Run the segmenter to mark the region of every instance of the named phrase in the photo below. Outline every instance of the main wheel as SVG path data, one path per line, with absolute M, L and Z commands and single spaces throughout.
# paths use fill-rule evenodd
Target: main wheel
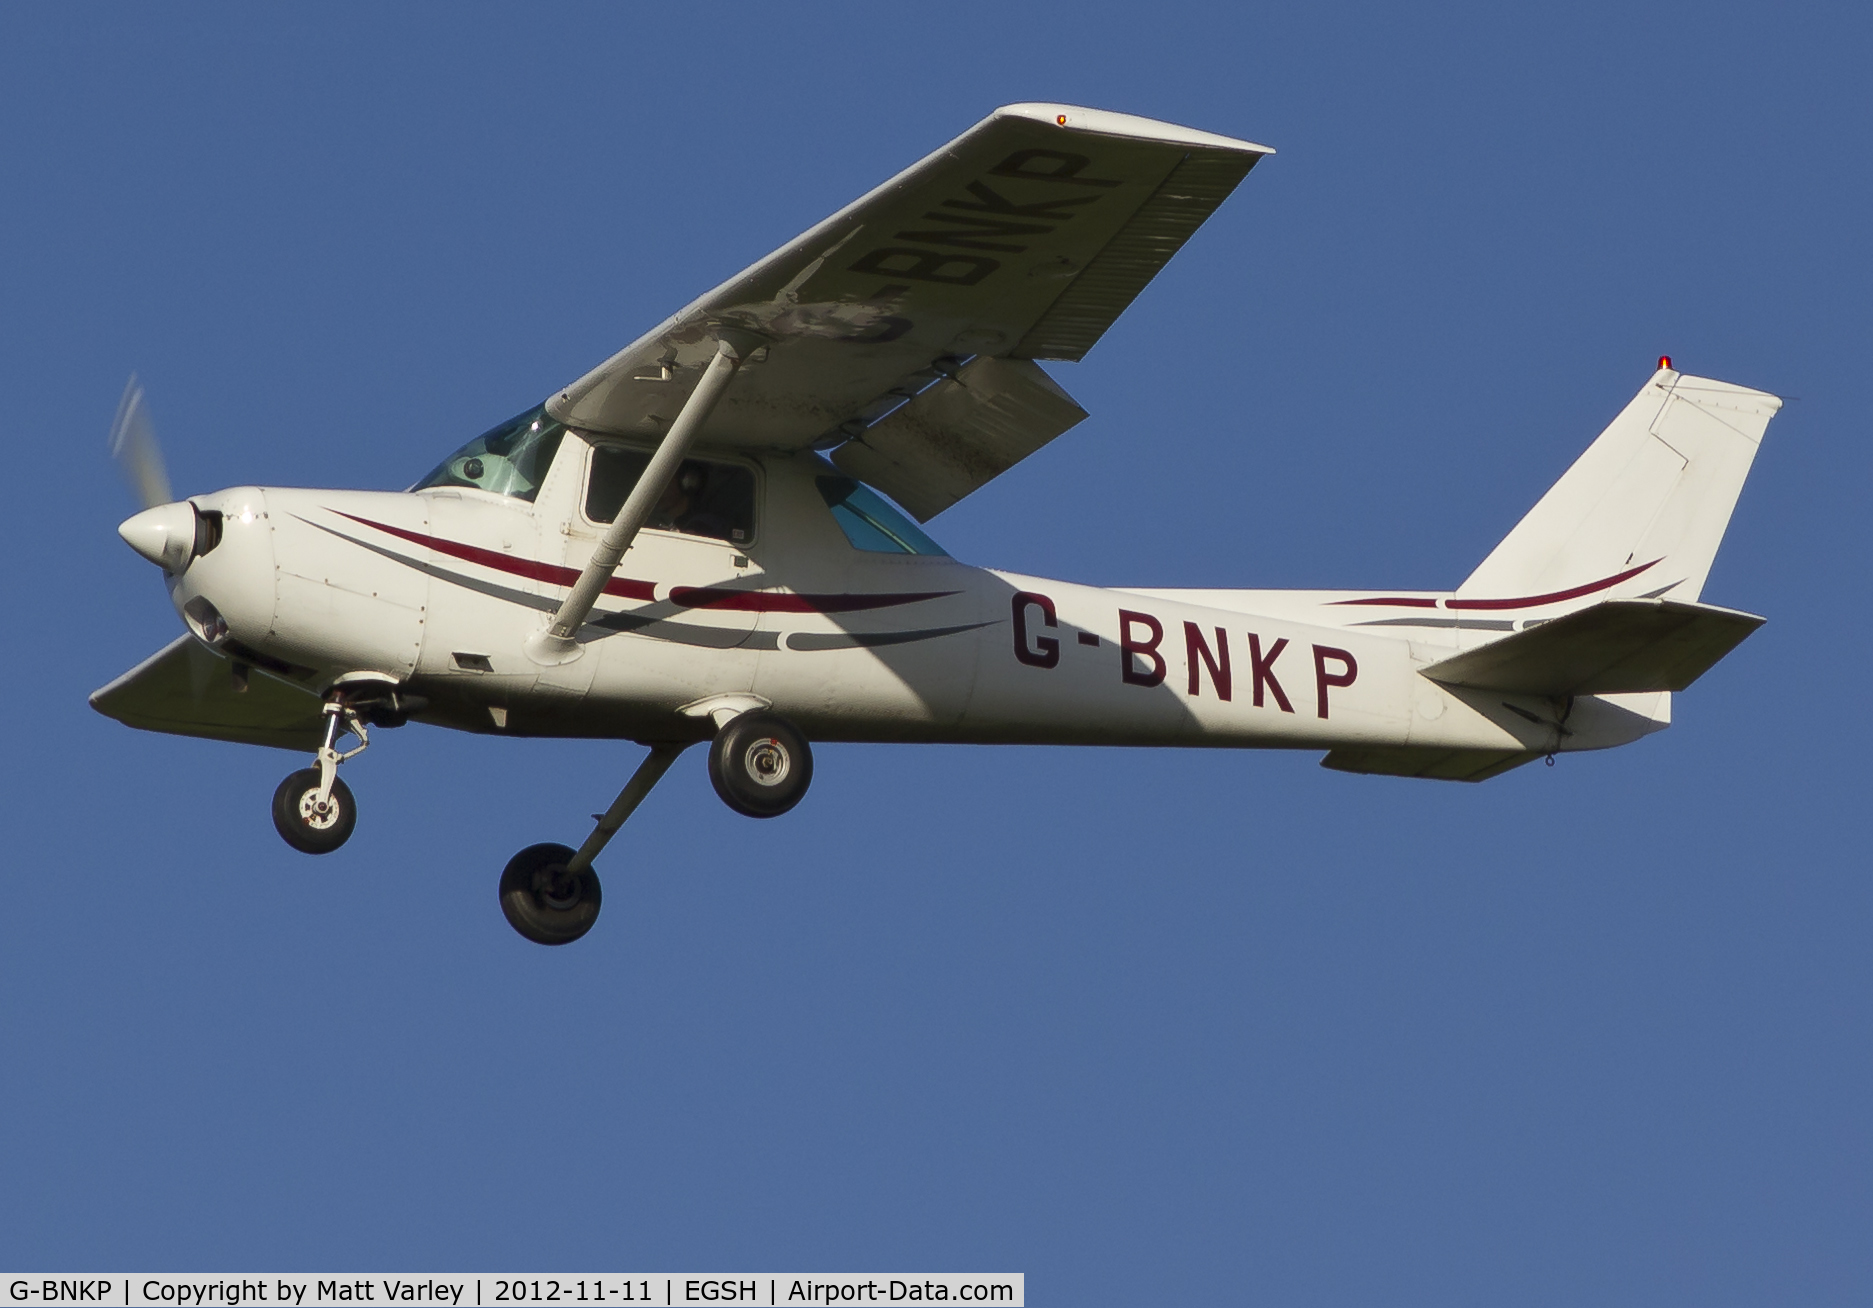
M 356 806 L 351 792 L 342 779 L 335 778 L 327 801 L 322 805 L 318 800 L 321 777 L 320 769 L 310 768 L 290 774 L 276 790 L 272 804 L 272 818 L 277 831 L 291 847 L 309 854 L 322 854 L 336 850 L 348 840 L 356 824 Z
M 716 792 L 731 809 L 750 817 L 765 818 L 779 816 L 794 807 L 804 795 L 812 778 L 812 758 L 808 743 L 802 734 L 783 718 L 771 713 L 751 710 L 732 719 L 714 736 L 709 755 L 709 775 Z
M 561 945 L 579 939 L 593 926 L 601 906 L 601 886 L 596 873 L 589 868 L 575 875 L 566 868 L 575 851 L 561 844 L 544 843 L 524 848 L 506 865 L 500 881 L 500 901 L 503 914 L 514 929 L 530 941 L 545 945 Z

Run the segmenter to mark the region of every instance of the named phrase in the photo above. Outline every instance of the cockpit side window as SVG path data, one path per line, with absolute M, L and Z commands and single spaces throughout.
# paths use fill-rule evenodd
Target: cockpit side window
M 469 487 L 533 502 L 565 434 L 566 427 L 547 415 L 542 405 L 504 423 L 465 445 L 412 489 L 417 490 L 439 487 Z
M 753 540 L 755 521 L 755 477 L 745 465 L 706 459 L 685 459 L 646 521 L 646 526 L 745 545 Z M 586 517 L 597 523 L 612 523 L 649 463 L 648 453 L 610 444 L 595 445 L 585 502 Z
M 835 476 L 816 477 L 816 486 L 848 540 L 854 547 L 864 551 L 945 556 L 947 552 L 880 496 L 854 479 Z

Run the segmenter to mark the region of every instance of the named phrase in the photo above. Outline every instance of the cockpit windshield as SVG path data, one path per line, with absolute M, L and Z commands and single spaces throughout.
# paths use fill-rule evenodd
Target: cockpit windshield
M 411 489 L 416 490 L 439 487 L 470 487 L 531 502 L 535 498 L 565 434 L 566 427 L 547 415 L 542 405 L 501 424 L 463 447 Z

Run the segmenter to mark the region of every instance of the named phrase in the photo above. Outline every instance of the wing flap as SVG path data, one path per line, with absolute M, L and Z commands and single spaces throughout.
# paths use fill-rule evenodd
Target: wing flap
M 187 634 L 91 695 L 90 705 L 102 714 L 138 729 L 311 752 L 323 741 L 322 703 L 317 696 L 254 670 L 237 676 L 237 665 Z
M 921 393 L 834 453 L 832 459 L 841 469 L 891 496 L 920 521 L 927 521 L 1086 418 L 1086 412 L 1034 362 L 981 357 Z
M 1544 696 L 1603 694 L 1683 690 L 1763 624 L 1762 617 L 1708 605 L 1656 599 L 1608 600 L 1420 669 L 1425 677 L 1446 684 Z

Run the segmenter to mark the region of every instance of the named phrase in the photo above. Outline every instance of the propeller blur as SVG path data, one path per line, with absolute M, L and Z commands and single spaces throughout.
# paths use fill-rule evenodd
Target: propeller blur
M 139 503 L 146 509 L 169 503 L 175 499 L 144 399 L 144 390 L 134 373 L 128 381 L 113 422 L 109 442 L 109 449 L 129 483 Z

